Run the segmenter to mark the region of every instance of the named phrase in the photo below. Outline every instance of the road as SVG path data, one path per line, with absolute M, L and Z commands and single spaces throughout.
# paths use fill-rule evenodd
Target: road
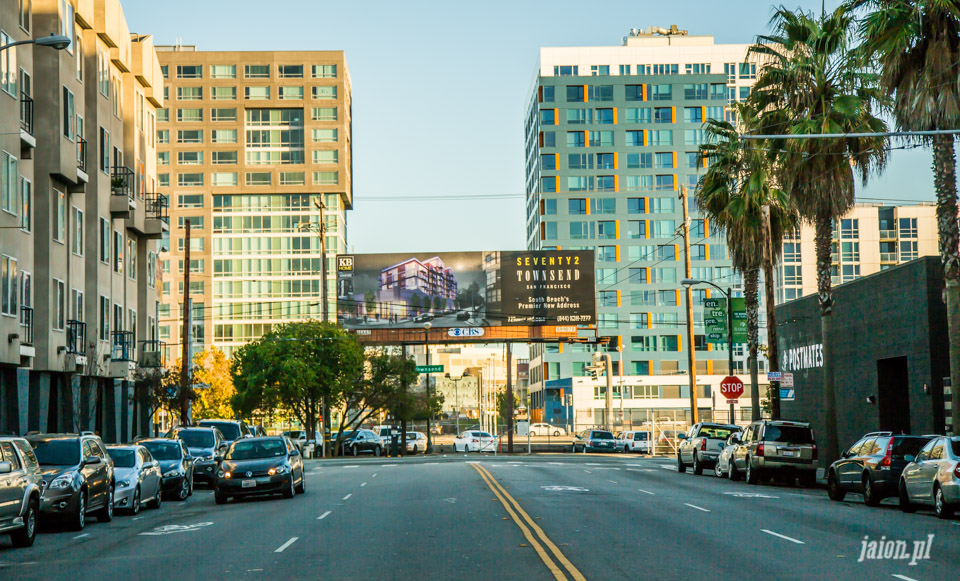
M 291 499 L 248 500 L 217 507 L 210 491 L 200 489 L 184 504 L 168 500 L 160 510 L 144 510 L 138 517 L 118 516 L 109 524 L 91 522 L 82 534 L 46 526 L 31 549 L 13 549 L 6 539 L 0 540 L 0 579 L 240 579 L 244 578 L 315 579 L 675 579 L 755 577 L 782 579 L 954 579 L 960 568 L 960 519 L 940 522 L 929 511 L 903 515 L 893 499 L 872 510 L 851 493 L 843 504 L 829 501 L 824 491 L 772 485 L 752 486 L 689 473 L 677 474 L 674 461 L 618 455 L 467 456 L 463 454 L 394 459 L 369 458 L 308 461 L 307 494 Z M 860 560 L 864 540 L 925 540 L 934 535 L 929 558 L 910 565 L 908 560 Z

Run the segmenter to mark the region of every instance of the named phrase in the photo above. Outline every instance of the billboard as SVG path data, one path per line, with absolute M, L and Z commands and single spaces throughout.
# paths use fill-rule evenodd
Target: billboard
M 590 251 L 500 251 L 424 253 L 349 254 L 337 256 L 337 319 L 345 328 L 358 330 L 423 328 L 428 321 L 433 328 L 449 328 L 594 324 L 596 320 L 594 253 Z

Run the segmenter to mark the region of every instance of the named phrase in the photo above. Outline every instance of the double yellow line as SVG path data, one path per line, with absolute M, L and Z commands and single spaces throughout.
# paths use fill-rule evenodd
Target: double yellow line
M 487 469 L 478 464 L 471 464 L 477 471 L 504 507 L 509 515 L 520 529 L 525 537 L 554 576 L 557 581 L 567 581 L 568 578 L 557 563 L 558 562 L 564 567 L 574 581 L 585 581 L 585 578 L 527 513 L 522 508 L 516 500 L 501 486 Z

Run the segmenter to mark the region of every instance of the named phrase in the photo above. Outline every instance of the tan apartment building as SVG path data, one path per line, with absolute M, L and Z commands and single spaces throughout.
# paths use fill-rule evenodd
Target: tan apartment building
M 0 323 L 0 399 L 0 432 L 97 430 L 108 441 L 123 441 L 148 431 L 150 413 L 144 397 L 134 388 L 139 369 L 156 374 L 159 349 L 157 342 L 156 241 L 167 230 L 164 201 L 155 194 L 155 112 L 162 104 L 162 78 L 151 36 L 130 34 L 119 0 L 0 0 L 0 44 L 58 34 L 71 38 L 65 50 L 27 44 L 1 51 L 0 109 L 3 186 L 0 216 L 0 286 L 3 296 Z
M 163 290 L 159 330 L 171 361 L 180 356 L 185 268 L 190 268 L 189 294 L 192 301 L 192 351 L 215 345 L 230 355 L 233 349 L 268 332 L 274 324 L 322 316 L 321 297 L 325 266 L 329 314 L 335 313 L 335 255 L 346 249 L 346 211 L 352 209 L 351 100 L 350 80 L 343 51 L 289 52 L 208 52 L 181 45 L 157 47 L 166 84 L 166 107 L 159 111 L 157 156 L 159 189 L 171 199 L 171 234 L 162 244 Z M 185 265 L 186 223 L 190 224 L 190 265 Z
M 841 284 L 923 256 L 935 256 L 939 253 L 935 203 L 922 202 L 917 204 L 896 206 L 860 203 L 834 225 L 832 263 L 833 284 Z M 814 225 L 805 223 L 796 235 L 785 239 L 782 258 L 776 277 L 776 301 L 780 303 L 817 293 L 815 234 Z

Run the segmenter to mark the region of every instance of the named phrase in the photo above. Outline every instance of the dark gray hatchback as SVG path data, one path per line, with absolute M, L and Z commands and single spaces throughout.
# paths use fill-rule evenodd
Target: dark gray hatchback
M 842 456 L 829 467 L 827 472 L 828 492 L 831 500 L 842 501 L 848 491 L 863 494 L 864 503 L 870 506 L 876 506 L 885 498 L 897 495 L 900 476 L 905 468 L 934 436 L 895 435 L 890 432 L 873 432 L 867 434 L 843 452 Z

